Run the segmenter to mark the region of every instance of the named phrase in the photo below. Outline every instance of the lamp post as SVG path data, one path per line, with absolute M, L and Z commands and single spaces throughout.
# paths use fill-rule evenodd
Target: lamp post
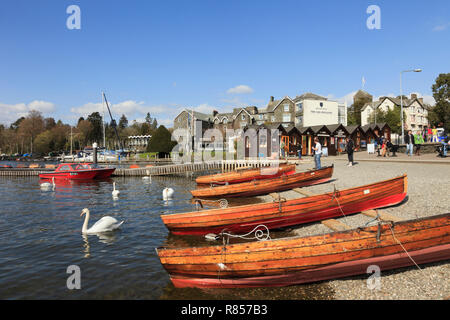
M 400 71 L 400 89 L 401 107 L 401 116 L 400 114 L 401 122 L 401 137 L 402 143 L 404 140 L 404 128 L 403 109 L 403 100 L 402 81 L 402 74 L 406 72 L 420 72 L 423 70 L 421 69 L 414 69 L 410 70 Z

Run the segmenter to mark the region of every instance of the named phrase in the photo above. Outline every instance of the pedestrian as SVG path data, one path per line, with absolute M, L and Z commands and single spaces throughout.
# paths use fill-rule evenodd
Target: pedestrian
M 354 145 L 353 140 L 348 137 L 346 137 L 346 150 L 348 157 L 348 161 L 349 161 L 347 166 L 353 166 L 354 162 L 353 159 L 354 149 Z
M 413 155 L 414 141 L 414 137 L 411 130 L 410 129 L 404 139 L 404 141 L 406 145 L 406 153 L 408 156 L 412 156 Z
M 322 148 L 320 143 L 318 137 L 316 137 L 314 138 L 315 146 L 311 148 L 314 150 L 315 169 L 320 169 L 321 167 L 321 162 Z
M 433 126 L 432 133 L 432 142 L 438 142 L 437 133 L 437 131 L 436 126 Z
M 280 145 L 281 157 L 284 158 L 285 158 L 285 144 L 283 140 L 282 140 Z
M 421 146 L 424 142 L 423 135 L 422 137 L 422 133 L 419 129 L 419 132 L 414 135 L 414 140 L 416 148 L 416 150 L 415 154 L 418 156 L 420 156 L 420 152 Z
M 432 131 L 431 127 L 428 127 L 427 132 L 428 132 L 427 141 L 428 142 L 432 142 Z
M 299 160 L 303 159 L 302 158 L 302 146 L 300 138 L 298 144 L 297 149 Z

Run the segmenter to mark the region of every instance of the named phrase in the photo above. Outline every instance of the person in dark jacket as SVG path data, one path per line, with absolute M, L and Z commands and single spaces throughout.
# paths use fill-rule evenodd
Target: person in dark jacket
M 408 156 L 412 156 L 413 155 L 413 151 L 415 140 L 411 130 L 409 130 L 406 136 L 405 135 L 404 141 L 406 145 L 406 153 Z
M 353 166 L 353 161 L 354 145 L 353 140 L 348 137 L 346 139 L 346 150 L 348 157 L 349 162 L 347 166 Z

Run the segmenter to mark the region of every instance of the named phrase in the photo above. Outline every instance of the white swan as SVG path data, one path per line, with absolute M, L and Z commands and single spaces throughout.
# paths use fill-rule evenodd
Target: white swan
M 172 199 L 173 193 L 174 195 L 174 190 L 171 188 L 166 188 L 162 190 L 164 191 L 162 193 L 163 197 L 163 200 L 167 200 Z
M 115 218 L 108 216 L 103 217 L 95 223 L 92 227 L 88 229 L 88 225 L 90 214 L 90 212 L 88 208 L 84 208 L 82 211 L 80 216 L 84 215 L 85 213 L 85 219 L 82 228 L 82 233 L 85 234 L 92 234 L 104 232 L 112 231 L 119 228 L 123 223 L 124 221 L 119 222 Z
M 55 186 L 54 177 L 52 177 L 52 184 L 48 183 L 50 182 L 45 182 L 40 184 L 41 189 L 47 190 L 51 188 L 52 188 L 53 191 L 55 188 Z
M 116 198 L 120 193 L 120 191 L 115 188 L 115 182 L 113 182 L 113 187 L 112 196 Z

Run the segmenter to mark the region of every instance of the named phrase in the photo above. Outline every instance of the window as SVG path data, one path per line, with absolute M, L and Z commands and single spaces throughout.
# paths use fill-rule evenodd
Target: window
M 296 120 L 297 118 L 297 124 L 303 125 L 303 117 L 301 116 L 297 116 Z
M 290 122 L 291 120 L 291 115 L 289 114 L 283 114 L 283 122 Z
M 225 124 L 229 123 L 228 122 L 228 119 L 226 118 L 225 118 L 221 121 Z
M 289 112 L 289 104 L 284 104 L 284 112 Z
M 245 115 L 243 113 L 241 116 L 241 120 L 245 120 Z
M 271 116 L 271 122 L 275 122 L 275 116 Z
M 263 115 L 261 114 L 258 116 L 259 120 L 262 120 L 263 119 Z
M 295 111 L 302 112 L 303 110 L 303 104 L 304 103 L 300 102 L 296 104 L 296 108 L 297 110 Z

